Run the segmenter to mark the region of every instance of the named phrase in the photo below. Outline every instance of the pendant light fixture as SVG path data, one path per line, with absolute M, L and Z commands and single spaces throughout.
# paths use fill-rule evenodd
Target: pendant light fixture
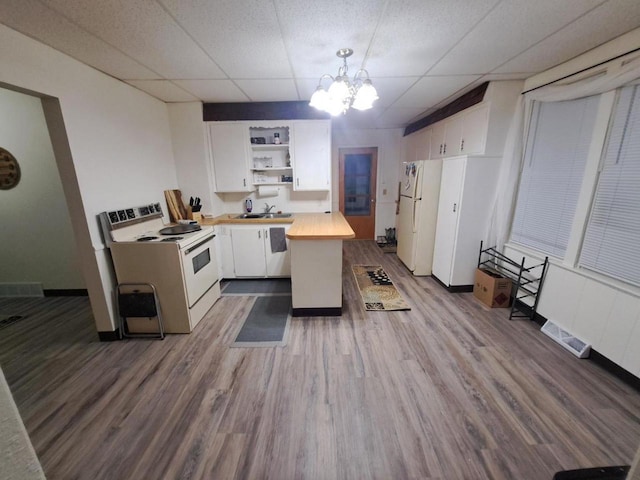
M 366 70 L 360 69 L 350 81 L 348 74 L 347 58 L 353 54 L 353 50 L 349 48 L 337 50 L 336 55 L 343 60 L 343 64 L 339 69 L 338 74 L 335 78 L 328 74 L 325 74 L 320 78 L 318 86 L 310 100 L 309 105 L 319 110 L 327 112 L 333 116 L 344 114 L 350 107 L 360 110 L 367 110 L 372 108 L 374 101 L 379 98 Z M 329 78 L 333 81 L 327 90 L 323 89 L 322 82 L 324 78 Z

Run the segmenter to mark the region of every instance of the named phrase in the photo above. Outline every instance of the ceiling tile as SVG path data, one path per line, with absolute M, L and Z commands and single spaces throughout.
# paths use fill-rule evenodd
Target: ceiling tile
M 402 77 L 394 78 L 372 77 L 371 79 L 373 84 L 377 91 L 379 98 L 376 103 L 376 105 L 387 107 L 393 104 L 418 81 L 420 80 L 420 77 Z
M 291 79 L 244 79 L 235 81 L 236 85 L 250 98 L 250 101 L 259 102 L 282 101 L 295 101 L 299 100 L 295 82 Z
M 130 80 L 125 82 L 165 102 L 183 102 L 196 101 L 198 99 L 174 84 L 167 80 Z
M 498 66 L 559 29 L 602 2 L 602 0 L 583 0 L 579 2 L 559 2 L 555 0 L 513 0 L 509 2 L 503 2 L 486 17 L 431 70 L 428 74 L 478 74 L 490 72 Z
M 187 9 L 183 0 L 160 0 L 177 22 L 190 32 L 199 45 L 203 47 L 229 77 L 250 79 L 259 78 L 284 78 L 292 74 L 288 61 L 273 1 L 231 1 L 225 2 L 205 0 L 190 1 Z
M 203 102 L 246 102 L 250 101 L 248 97 L 230 80 L 176 80 L 174 83 L 192 94 Z
M 126 52 L 134 59 L 159 75 L 167 79 L 174 78 L 188 79 L 193 78 L 224 78 L 224 74 L 219 68 L 158 3 L 146 0 L 102 0 L 98 2 L 88 2 L 84 0 L 41 0 L 46 4 L 82 27 L 94 33 L 100 38 L 122 51 Z
M 558 32 L 548 37 L 533 47 L 495 69 L 494 73 L 517 72 L 528 72 L 529 76 L 555 66 L 612 39 L 640 25 L 640 2 L 636 0 L 610 0 L 600 7 L 595 9 Z
M 405 76 L 422 76 L 481 19 L 486 15 L 497 2 L 497 0 L 449 0 L 445 2 L 436 0 L 399 0 L 391 4 L 373 40 L 370 58 L 367 62 L 366 68 L 378 76 L 400 77 Z
M 413 108 L 419 108 L 426 109 L 445 98 L 458 93 L 463 89 L 477 80 L 481 76 L 475 75 L 462 75 L 458 76 L 423 77 L 393 104 L 394 107 Z
M 352 48 L 354 53 L 348 60 L 349 72 L 352 76 L 361 66 L 371 38 L 374 34 L 376 25 L 383 12 L 386 0 L 326 0 L 313 2 L 296 0 L 275 0 L 287 51 L 296 78 L 317 78 L 326 73 L 335 76 L 343 61 L 335 55 L 340 48 Z
M 0 4 L 0 17 L 2 21 L 18 31 L 53 47 L 82 62 L 117 78 L 155 79 L 159 76 L 125 54 L 74 24 L 61 15 L 36 0 L 3 0 Z

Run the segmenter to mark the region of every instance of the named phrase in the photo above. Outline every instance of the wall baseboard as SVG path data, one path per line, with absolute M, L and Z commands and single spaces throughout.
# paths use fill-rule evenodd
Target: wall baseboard
M 44 289 L 44 297 L 67 296 L 88 296 L 88 289 Z
M 116 331 L 98 331 L 98 336 L 100 341 L 103 342 L 119 341 L 120 340 L 120 334 L 119 329 L 114 330 Z

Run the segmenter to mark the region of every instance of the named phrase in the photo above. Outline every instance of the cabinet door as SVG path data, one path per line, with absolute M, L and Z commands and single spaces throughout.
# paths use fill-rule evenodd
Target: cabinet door
M 463 123 L 463 116 L 455 116 L 445 122 L 445 135 L 443 153 L 444 157 L 460 156 L 460 149 L 462 137 Z
M 485 105 L 479 108 L 475 108 L 466 114 L 463 119 L 463 126 L 461 146 L 460 150 L 462 154 L 481 154 L 485 152 L 485 147 L 488 123 L 488 106 Z
M 266 273 L 264 243 L 264 232 L 262 227 L 254 228 L 231 228 L 231 234 L 235 274 L 238 277 L 265 277 Z
M 444 156 L 443 152 L 444 148 L 445 134 L 445 122 L 438 122 L 431 128 L 430 155 L 431 159 L 441 158 Z
M 209 127 L 212 159 L 214 170 L 216 192 L 232 192 L 253 191 L 253 186 L 250 180 L 248 160 L 249 154 L 248 149 L 249 141 L 247 127 L 240 123 L 228 123 L 210 122 Z
M 330 146 L 331 142 L 330 133 L 330 121 L 298 121 L 294 123 L 293 150 L 294 191 L 326 191 L 330 189 L 330 173 L 331 155 Z
M 456 246 L 456 239 L 461 197 L 461 191 L 463 183 L 466 158 L 456 158 L 443 160 L 442 176 L 439 201 L 432 273 L 446 285 L 450 285 L 453 258 Z
M 287 225 L 272 225 L 264 227 L 265 251 L 267 277 L 286 277 L 291 276 L 291 265 L 289 245 L 289 241 L 286 237 L 286 233 L 290 227 Z M 279 250 L 277 243 L 272 245 L 272 235 L 279 234 L 271 229 L 278 229 L 283 227 L 285 236 L 284 239 L 286 247 L 285 251 L 278 251 L 274 252 L 272 247 Z M 273 240 L 276 240 L 274 236 Z

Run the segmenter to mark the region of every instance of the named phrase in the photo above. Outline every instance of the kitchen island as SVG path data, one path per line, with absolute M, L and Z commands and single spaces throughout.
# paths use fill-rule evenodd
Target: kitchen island
M 293 316 L 339 316 L 342 312 L 342 240 L 354 238 L 355 234 L 341 213 L 297 213 L 288 218 L 250 219 L 238 219 L 236 214 L 226 214 L 210 219 L 205 219 L 203 223 L 212 225 L 221 224 L 287 223 L 292 224 L 286 235 L 290 242 Z
M 291 247 L 292 311 L 293 316 L 340 316 L 342 312 L 342 240 L 354 238 L 355 234 L 341 213 L 337 212 L 329 214 L 305 214 L 296 219 L 287 234 Z

